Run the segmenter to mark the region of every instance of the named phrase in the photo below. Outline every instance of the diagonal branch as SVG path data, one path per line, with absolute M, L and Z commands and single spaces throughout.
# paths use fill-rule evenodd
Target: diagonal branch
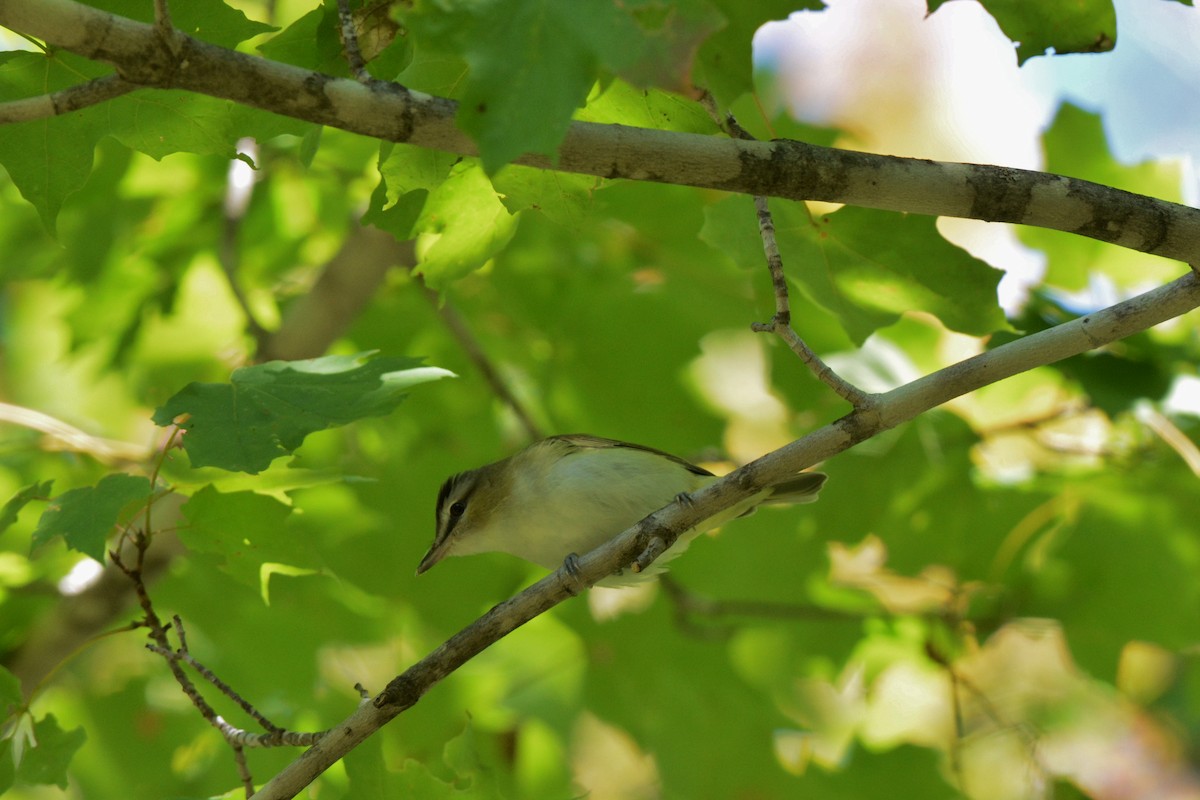
M 264 800 L 293 797 L 321 773 L 382 726 L 416 703 L 426 691 L 491 644 L 574 594 L 576 582 L 590 585 L 636 560 L 655 541 L 663 551 L 684 531 L 760 490 L 954 398 L 1016 374 L 1102 346 L 1200 307 L 1200 275 L 1190 272 L 1171 283 L 1098 312 L 1012 342 L 936 372 L 884 394 L 869 409 L 858 410 L 735 471 L 692 495 L 688 503 L 673 503 L 573 562 L 573 576 L 563 567 L 482 616 L 399 676 L 370 704 L 363 705 L 263 787 L 255 797 Z
M 860 153 L 787 140 L 764 142 L 574 121 L 554 158 L 530 153 L 515 160 L 519 164 L 574 173 L 675 184 L 799 200 L 819 200 L 894 211 L 1014 223 L 1055 229 L 1190 263 L 1200 252 L 1200 210 L 1077 179 L 1008 167 L 954 163 Z M 223 48 L 174 32 L 178 53 L 164 43 L 153 27 L 68 0 L 0 0 L 0 25 L 90 58 L 114 64 L 122 79 L 148 87 L 181 89 L 227 99 L 252 107 L 376 138 L 467 155 L 477 155 L 476 145 L 455 124 L 457 103 L 386 82 L 340 79 Z

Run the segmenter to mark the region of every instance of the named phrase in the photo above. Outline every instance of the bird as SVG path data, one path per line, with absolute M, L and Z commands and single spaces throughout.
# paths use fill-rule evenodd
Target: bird
M 596 548 L 651 513 L 717 480 L 713 472 L 652 447 L 584 434 L 564 434 L 539 440 L 508 458 L 451 476 L 441 485 L 436 504 L 436 534 L 432 544 L 416 569 L 419 576 L 447 557 L 489 552 L 505 552 L 553 571 L 567 559 Z M 760 504 L 793 504 L 814 502 L 828 476 L 818 472 L 802 472 L 775 484 L 688 530 L 648 569 L 641 572 L 623 571 L 598 582 L 606 586 L 630 586 L 664 571 L 663 564 L 683 552 L 697 535 L 732 519 L 752 513 Z

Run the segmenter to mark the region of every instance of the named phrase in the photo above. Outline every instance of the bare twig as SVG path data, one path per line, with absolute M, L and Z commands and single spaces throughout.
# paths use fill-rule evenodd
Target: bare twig
M 756 332 L 773 333 L 781 338 L 809 369 L 815 377 L 852 405 L 858 411 L 868 407 L 872 401 L 872 397 L 838 375 L 809 347 L 792 327 L 786 280 L 776 239 L 774 226 L 765 195 L 756 195 L 754 199 L 759 222 L 759 228 L 770 273 L 776 301 L 776 312 L 768 323 L 752 323 L 750 328 Z
M 768 200 L 765 195 L 755 194 L 754 201 L 759 229 L 775 299 L 775 313 L 768 323 L 751 323 L 751 329 L 756 332 L 772 333 L 780 337 L 815 377 L 858 410 L 866 408 L 871 402 L 871 396 L 839 376 L 807 345 L 791 325 L 791 315 L 787 283 Z M 713 120 L 733 138 L 751 141 L 755 138 L 739 124 L 732 113 L 721 114 L 714 98 L 709 92 L 703 92 L 701 102 Z
M 154 28 L 160 39 L 174 57 L 178 58 L 182 48 L 180 34 L 173 25 L 169 7 L 169 0 L 154 0 Z
M 144 616 L 134 626 L 146 628 L 153 643 L 146 645 L 147 649 L 163 657 L 180 687 L 205 720 L 220 732 L 231 748 L 235 763 L 247 797 L 253 794 L 254 784 L 243 750 L 248 747 L 311 746 L 320 740 L 324 732 L 293 732 L 275 725 L 227 684 L 188 652 L 186 633 L 180 617 L 176 615 L 170 625 L 165 625 L 155 611 L 143 578 L 143 568 L 150 539 L 142 530 L 126 531 L 122 536 L 133 544 L 133 563 L 126 563 L 119 546 L 110 551 L 110 559 L 128 578 L 133 586 Z M 264 734 L 255 734 L 230 724 L 208 703 L 194 683 L 183 670 L 181 664 L 187 664 L 240 707 L 252 718 L 268 731 Z M 173 627 L 180 644 L 178 648 L 171 647 L 168 634 Z
M 371 81 L 372 77 L 367 70 L 358 42 L 354 18 L 348 0 L 338 0 L 338 8 L 343 51 L 352 74 L 361 82 L 366 83 Z
M 138 530 L 131 533 L 129 537 L 134 547 L 134 563 L 127 565 L 123 560 L 119 547 L 109 551 L 110 560 L 129 578 L 133 585 L 144 616 L 139 624 L 147 629 L 150 637 L 157 646 L 165 650 L 171 650 L 167 634 L 168 630 L 156 613 L 142 577 L 142 570 L 148 545 L 149 539 L 143 531 Z M 205 718 L 211 721 L 217 717 L 216 713 L 200 694 L 193 683 L 186 675 L 177 661 L 168 659 L 168 664 L 174 676 L 184 692 Z
M 514 414 L 531 440 L 541 439 L 544 435 L 532 416 L 508 386 L 506 382 L 471 330 L 469 325 L 455 309 L 436 292 L 430 289 L 421 280 L 421 286 L 426 296 L 447 328 L 498 398 L 507 405 Z
M 952 707 L 955 718 L 955 741 L 950 744 L 949 753 L 953 772 L 956 776 L 960 790 L 966 790 L 961 764 L 959 749 L 961 743 L 967 736 L 966 726 L 962 711 L 962 699 L 959 692 L 960 688 L 966 691 L 977 704 L 983 717 L 997 729 L 1015 731 L 1027 749 L 1029 760 L 1041 781 L 1045 781 L 1049 772 L 1038 752 L 1040 733 L 1032 724 L 1024 720 L 1015 722 L 1008 719 L 982 688 L 977 685 L 959 670 L 954 663 L 931 642 L 926 642 L 925 654 L 945 671 L 950 683 Z
M 243 788 L 247 800 L 253 796 L 254 792 L 254 781 L 248 765 L 244 748 L 237 745 L 232 745 L 234 759 Z
M 722 624 L 720 620 L 734 617 L 781 620 L 835 622 L 862 621 L 863 615 L 810 605 L 794 603 L 730 600 L 717 600 L 694 593 L 667 575 L 661 575 L 659 579 L 660 585 L 673 604 L 677 622 L 685 632 L 704 638 L 726 638 L 738 629 L 732 624 Z M 698 617 L 708 620 L 704 625 L 696 622 Z
M 138 89 L 138 85 L 130 83 L 115 75 L 109 75 L 45 95 L 0 103 L 0 124 L 15 123 L 47 118 L 72 112 L 113 99 Z
M 264 734 L 252 733 L 232 725 L 218 714 L 208 720 L 217 728 L 231 745 L 238 748 L 262 748 L 282 746 L 311 746 L 323 736 L 323 732 L 294 732 L 276 725 L 268 719 L 229 685 L 188 652 L 182 640 L 178 649 L 164 648 L 156 644 L 147 644 L 146 648 L 170 661 L 179 661 L 186 664 L 235 703 L 268 732 Z M 174 618 L 178 634 L 179 617 Z
M 269 335 L 254 313 L 240 280 L 241 262 L 240 239 L 242 224 L 252 196 L 255 182 L 254 176 L 244 174 L 250 169 L 247 163 L 239 159 L 233 159 L 227 172 L 220 239 L 217 249 L 217 256 L 231 293 L 243 314 L 247 331 L 255 341 L 256 351 L 261 351 Z M 257 144 L 251 139 L 238 142 L 239 155 L 247 153 L 246 157 L 253 158 L 257 156 Z
M 173 624 L 180 647 L 174 651 L 160 652 L 160 648 L 149 646 L 155 651 L 169 658 L 177 658 L 182 660 L 194 669 L 205 679 L 239 706 L 249 716 L 270 733 L 283 732 L 283 728 L 273 723 L 204 665 L 194 658 L 189 651 L 181 618 L 177 614 L 173 618 Z

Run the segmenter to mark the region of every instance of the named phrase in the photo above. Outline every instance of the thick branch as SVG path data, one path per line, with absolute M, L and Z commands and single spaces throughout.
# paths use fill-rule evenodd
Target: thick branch
M 1094 349 L 1200 307 L 1200 275 L 1190 272 L 1176 281 L 1101 311 L 1011 343 L 956 364 L 884 394 L 866 411 L 857 411 L 739 469 L 694 494 L 689 503 L 669 505 L 575 562 L 576 576 L 568 577 L 562 568 L 488 612 L 391 682 L 372 704 L 363 706 L 254 795 L 262 800 L 293 797 L 321 773 L 385 723 L 416 703 L 426 691 L 483 649 L 568 597 L 576 580 L 591 585 L 637 559 L 655 539 L 669 545 L 684 531 L 760 490 L 958 396 L 1027 370 Z
M 960 164 L 851 152 L 791 141 L 759 142 L 613 125 L 573 122 L 554 162 L 543 155 L 523 155 L 517 163 L 603 177 L 670 183 L 799 200 L 821 200 L 896 211 L 1016 223 L 1061 230 L 1189 263 L 1200 253 L 1200 211 L 1081 180 L 1032 171 L 985 165 Z M 456 103 L 391 84 L 340 79 L 221 48 L 178 33 L 178 56 L 151 27 L 67 0 L 0 0 L 0 24 L 90 58 L 114 64 L 123 80 L 149 87 L 184 89 L 385 140 L 469 155 L 477 153 L 474 143 L 455 127 Z

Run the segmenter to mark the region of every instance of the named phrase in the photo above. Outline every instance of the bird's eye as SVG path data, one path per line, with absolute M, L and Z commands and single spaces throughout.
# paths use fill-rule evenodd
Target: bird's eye
M 466 502 L 459 500 L 461 501 L 456 501 L 449 506 L 449 513 L 452 518 L 458 518 L 462 516 L 466 509 Z

